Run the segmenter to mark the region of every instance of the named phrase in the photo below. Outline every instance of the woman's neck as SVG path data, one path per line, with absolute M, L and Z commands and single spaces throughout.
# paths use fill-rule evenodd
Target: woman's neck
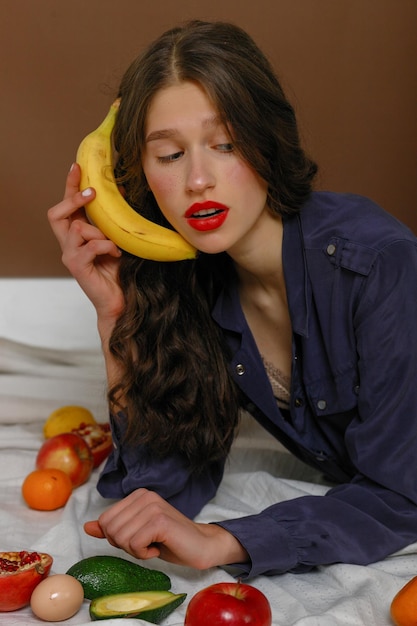
M 228 252 L 232 258 L 239 281 L 239 288 L 242 294 L 250 294 L 263 300 L 274 299 L 278 296 L 286 298 L 285 284 L 282 261 L 282 252 L 283 230 L 282 219 L 271 216 L 271 219 L 265 220 L 264 225 L 252 238 L 237 250 Z
M 264 359 L 272 365 L 288 378 L 291 376 L 292 332 L 285 284 L 282 260 L 282 249 L 283 233 L 282 220 L 275 220 L 264 236 L 262 244 L 252 249 L 252 253 L 233 257 L 239 282 L 239 297 L 244 314 L 260 353 Z

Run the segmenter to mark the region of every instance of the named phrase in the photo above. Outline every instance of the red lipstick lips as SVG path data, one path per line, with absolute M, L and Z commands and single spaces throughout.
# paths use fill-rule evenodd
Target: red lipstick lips
M 186 210 L 185 217 L 189 225 L 196 230 L 203 232 L 217 229 L 223 224 L 227 217 L 228 213 L 228 207 L 220 203 L 212 201 L 207 201 L 200 203 L 195 203 Z

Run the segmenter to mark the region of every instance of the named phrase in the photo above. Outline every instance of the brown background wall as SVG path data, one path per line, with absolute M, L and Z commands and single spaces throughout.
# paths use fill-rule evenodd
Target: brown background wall
M 122 72 L 143 46 L 165 29 L 187 18 L 222 19 L 233 21 L 248 30 L 272 60 L 298 113 L 305 145 L 321 167 L 320 188 L 361 193 L 373 198 L 406 223 L 417 233 L 417 72 L 417 0 L 0 0 L 1 160 L 0 166 L 1 214 L 0 245 L 0 276 L 58 276 L 67 274 L 61 264 L 58 246 L 47 224 L 46 210 L 61 198 L 66 174 L 81 138 L 101 121 L 115 92 Z

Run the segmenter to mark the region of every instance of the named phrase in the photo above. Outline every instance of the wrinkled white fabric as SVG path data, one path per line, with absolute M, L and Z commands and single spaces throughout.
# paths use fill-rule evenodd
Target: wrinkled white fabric
M 52 573 L 64 573 L 73 564 L 84 557 L 101 554 L 111 554 L 131 558 L 103 541 L 86 536 L 82 528 L 83 522 L 94 518 L 111 503 L 101 498 L 94 487 L 99 470 L 95 470 L 89 482 L 76 489 L 65 507 L 57 511 L 41 512 L 30 510 L 21 499 L 21 485 L 26 475 L 33 469 L 36 454 L 42 442 L 42 422 L 38 420 L 28 424 L 0 425 L 0 485 L 2 505 L 0 512 L 0 550 L 30 549 L 49 553 L 54 559 Z M 372 566 L 335 565 L 305 574 L 255 578 L 249 582 L 262 590 L 271 602 L 274 626 L 390 626 L 389 605 L 396 591 L 417 572 L 417 544 L 394 556 Z M 215 499 L 206 506 L 198 517 L 199 521 L 211 521 L 253 513 L 275 501 L 307 494 L 322 494 L 327 489 L 318 476 L 274 444 L 268 435 L 257 429 L 253 433 L 244 422 L 244 429 L 232 452 L 225 476 Z M 173 626 L 183 624 L 188 601 L 199 590 L 215 582 L 234 580 L 228 572 L 220 568 L 200 572 L 155 560 L 140 563 L 163 571 L 171 577 L 173 593 L 187 593 L 187 601 L 162 623 Z M 40 624 L 28 607 L 17 612 L 0 614 L 0 623 L 9 626 L 28 626 Z M 90 624 L 86 600 L 79 613 L 64 623 L 82 626 Z M 122 626 L 139 626 L 139 620 L 113 620 L 109 625 L 118 623 Z

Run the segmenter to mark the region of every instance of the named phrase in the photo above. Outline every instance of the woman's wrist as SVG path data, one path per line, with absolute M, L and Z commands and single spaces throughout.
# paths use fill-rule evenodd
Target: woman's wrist
M 101 311 L 96 308 L 97 316 L 97 327 L 101 342 L 102 348 L 105 353 L 109 351 L 108 345 L 109 346 L 111 337 L 117 321 L 121 313 L 117 311 Z
M 228 531 L 215 523 L 205 525 L 212 536 L 213 542 L 216 547 L 213 549 L 212 554 L 214 562 L 209 566 L 217 566 L 241 563 L 247 563 L 250 559 L 249 554 L 237 538 Z

